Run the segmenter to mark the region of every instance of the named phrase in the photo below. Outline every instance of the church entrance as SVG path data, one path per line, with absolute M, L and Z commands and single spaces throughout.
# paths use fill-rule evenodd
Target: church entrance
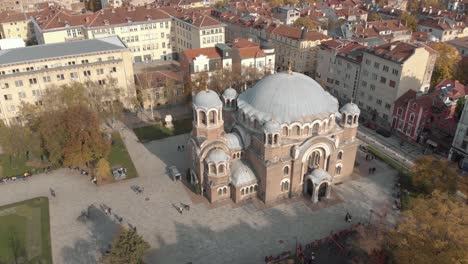
M 318 191 L 318 200 L 320 201 L 324 198 L 326 198 L 327 191 L 328 185 L 327 183 L 322 183 L 319 188 Z
M 314 189 L 313 183 L 311 179 L 307 179 L 306 184 L 306 188 L 305 192 L 308 196 L 312 197 Z

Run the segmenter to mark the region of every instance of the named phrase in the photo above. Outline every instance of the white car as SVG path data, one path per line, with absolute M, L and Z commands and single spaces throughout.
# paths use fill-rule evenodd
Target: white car
M 173 180 L 175 181 L 183 179 L 182 178 L 182 176 L 180 172 L 177 168 L 176 166 L 170 166 L 169 169 L 169 171 Z

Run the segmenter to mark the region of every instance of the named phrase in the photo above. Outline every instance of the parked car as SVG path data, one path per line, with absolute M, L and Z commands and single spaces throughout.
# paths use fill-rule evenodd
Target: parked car
M 176 166 L 170 166 L 169 168 L 169 172 L 171 176 L 174 181 L 180 180 L 182 179 L 180 171 L 178 170 Z
M 387 138 L 391 137 L 391 132 L 385 129 L 381 128 L 380 128 L 376 130 L 376 132 L 384 137 L 388 137 Z

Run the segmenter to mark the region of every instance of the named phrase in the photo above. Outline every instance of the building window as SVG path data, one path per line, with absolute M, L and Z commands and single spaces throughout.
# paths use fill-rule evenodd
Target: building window
M 341 173 L 341 167 L 342 169 L 341 165 L 337 165 L 339 166 L 336 166 L 335 173 L 336 175 L 340 175 Z
M 383 67 L 383 71 L 386 72 L 390 71 L 389 70 L 389 66 L 385 65 Z
M 112 73 L 113 73 L 117 72 L 117 68 L 116 67 L 112 67 L 111 72 Z
M 102 69 L 97 69 L 97 71 L 96 69 L 97 75 L 101 75 L 104 74 L 104 70 Z
M 26 93 L 24 92 L 19 92 L 18 95 L 19 98 L 22 99 L 26 98 Z
M 377 101 L 376 101 L 378 105 L 382 105 L 382 100 L 381 99 L 377 99 Z
M 374 62 L 374 68 L 379 69 L 380 64 L 378 62 Z
M 340 151 L 339 153 L 338 151 L 337 160 L 342 160 L 343 152 L 344 151 Z
M 377 80 L 377 76 L 378 78 L 377 74 L 373 73 L 372 74 L 372 78 L 373 80 Z
M 51 80 L 50 76 L 44 76 L 43 78 L 43 82 L 46 83 L 51 82 Z
M 77 79 L 78 77 L 78 73 L 77 72 L 74 72 L 70 73 L 71 80 L 72 79 Z
M 58 81 L 63 80 L 65 79 L 63 74 L 59 74 L 56 76 Z
M 36 78 L 33 78 L 29 79 L 29 81 L 30 85 L 34 85 L 37 84 L 37 79 Z
M 284 179 L 281 183 L 281 192 L 285 192 L 289 190 L 289 181 L 287 178 L 285 181 Z
M 414 121 L 415 117 L 414 113 L 411 113 L 410 116 L 409 122 L 412 124 Z
M 395 88 L 396 84 L 396 82 L 392 80 L 389 81 L 389 86 L 393 88 Z
M 386 102 L 385 107 L 386 109 L 390 109 L 391 107 L 391 105 L 387 103 Z
M 12 99 L 12 95 L 10 94 L 5 94 L 4 97 L 5 101 L 13 100 Z
M 289 166 L 285 166 L 283 169 L 283 174 L 284 176 L 288 176 L 289 174 Z
M 87 71 L 83 71 L 83 75 L 86 77 L 91 76 L 91 74 L 90 70 L 85 70 Z
M 380 78 L 380 82 L 385 84 L 386 82 L 386 78 L 382 76 Z
M 23 85 L 23 81 L 22 80 L 19 80 L 15 81 L 15 86 L 18 87 L 22 87 Z
M 400 71 L 396 69 L 392 69 L 392 74 L 396 76 L 398 76 L 399 72 Z
M 371 91 L 375 91 L 376 86 L 373 84 L 372 85 L 371 83 L 370 88 Z

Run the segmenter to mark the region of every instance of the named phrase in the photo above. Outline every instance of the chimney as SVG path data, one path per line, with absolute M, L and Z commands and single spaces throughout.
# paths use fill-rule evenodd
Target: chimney
M 303 40 L 306 39 L 307 34 L 308 30 L 306 27 L 302 27 L 301 35 L 301 39 Z

